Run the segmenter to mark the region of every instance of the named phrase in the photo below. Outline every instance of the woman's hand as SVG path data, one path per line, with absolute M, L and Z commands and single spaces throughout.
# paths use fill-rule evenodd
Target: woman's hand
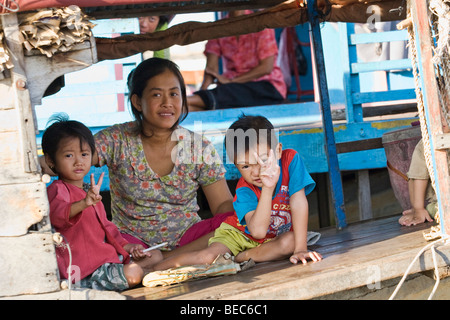
M 221 84 L 225 84 L 233 82 L 232 81 L 226 77 L 220 74 L 212 69 L 206 68 L 204 72 L 210 75 L 216 79 L 217 83 Z

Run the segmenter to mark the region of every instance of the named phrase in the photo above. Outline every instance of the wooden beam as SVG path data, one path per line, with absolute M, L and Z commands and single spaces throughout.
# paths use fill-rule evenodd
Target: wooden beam
M 438 87 L 436 81 L 435 67 L 432 62 L 433 54 L 433 47 L 428 16 L 428 1 L 409 1 L 413 19 L 414 32 L 418 57 L 418 67 L 420 75 L 421 86 L 425 108 L 425 115 L 428 129 L 428 133 L 430 137 L 431 154 L 433 162 L 433 168 L 441 222 L 441 231 L 446 234 L 450 234 L 450 196 L 450 177 L 449 175 L 447 150 L 440 150 L 435 147 L 437 143 L 434 138 L 443 133 L 443 124 L 441 114 L 441 106 L 438 94 Z
M 0 284 L 0 296 L 13 296 L 18 295 L 43 293 L 56 291 L 60 289 L 58 278 L 59 271 L 57 265 L 55 250 L 51 233 L 41 233 L 39 232 L 17 237 L 0 237 L 0 268 L 2 272 Z
M 450 149 L 450 133 L 445 133 L 441 134 L 437 134 L 434 138 L 435 144 L 435 150 L 443 150 Z
M 327 158 L 332 198 L 335 211 L 336 221 L 336 228 L 341 229 L 347 227 L 342 181 L 337 154 L 331 112 L 331 107 L 327 83 L 320 27 L 320 23 L 316 9 L 316 1 L 314 0 L 308 4 L 308 16 L 311 26 L 311 33 L 314 52 L 315 63 L 319 81 L 319 92 L 325 141 L 325 147 Z
M 371 219 L 373 218 L 372 210 L 371 193 L 370 183 L 369 170 L 357 170 L 358 188 L 358 193 L 359 213 L 359 217 L 361 221 Z
M 340 143 L 336 143 L 337 153 L 345 153 L 359 151 L 375 149 L 379 148 L 383 148 L 382 140 L 381 136 L 380 138 L 367 139 L 363 140 L 359 140 L 347 142 Z
M 147 4 L 144 6 L 128 6 L 124 8 L 124 6 L 119 6 L 83 8 L 83 12 L 94 18 L 99 19 L 126 18 L 131 18 L 149 15 L 169 15 L 189 13 L 208 12 L 214 12 L 235 10 L 258 9 L 271 7 L 284 2 L 284 0 L 237 0 L 232 2 L 224 1 L 194 1 L 172 2 L 158 2 Z

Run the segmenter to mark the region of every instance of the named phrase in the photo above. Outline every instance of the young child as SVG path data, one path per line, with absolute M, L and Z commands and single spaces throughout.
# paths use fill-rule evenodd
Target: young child
M 200 264 L 211 264 L 219 254 L 232 253 L 236 262 L 242 262 L 251 258 L 256 262 L 276 260 L 290 257 L 290 261 L 295 264 L 299 262 L 306 263 L 308 259 L 318 261 L 322 259 L 321 254 L 307 249 L 308 204 L 306 196 L 314 188 L 315 183 L 306 170 L 297 152 L 291 149 L 282 151 L 282 145 L 276 141 L 272 124 L 265 118 L 261 116 L 242 116 L 227 130 L 225 144 L 229 159 L 233 161 L 242 176 L 237 185 L 234 201 L 235 214 L 227 218 L 215 232 L 214 236 L 209 241 L 209 247 L 199 251 L 184 253 L 167 258 L 155 266 L 155 270 L 161 270 L 185 265 Z
M 416 146 L 413 153 L 408 173 L 408 186 L 411 205 L 410 209 L 403 211 L 402 216 L 399 220 L 400 225 L 410 226 L 426 222 L 432 222 L 437 212 L 437 200 L 435 192 L 431 185 L 425 158 L 423 142 L 421 139 Z
M 131 244 L 121 237 L 117 227 L 107 219 L 106 213 L 99 192 L 103 177 L 103 173 L 96 184 L 92 173 L 90 180 L 92 185 L 85 186 L 83 179 L 90 169 L 95 146 L 93 135 L 89 129 L 81 123 L 76 121 L 69 121 L 65 116 L 59 116 L 53 124 L 46 129 L 42 139 L 42 147 L 47 165 L 58 175 L 59 179 L 53 182 L 47 189 L 50 206 L 50 219 L 53 226 L 64 238 L 70 247 L 71 258 L 67 249 L 56 247 L 57 260 L 61 278 L 68 279 L 68 271 L 70 259 L 72 259 L 71 269 L 74 273 L 75 280 L 81 280 L 80 286 L 103 290 L 124 290 L 141 282 L 145 272 L 150 272 L 153 265 L 163 259 L 160 250 L 154 250 L 144 253 L 142 245 Z M 130 254 L 136 262 L 130 262 Z

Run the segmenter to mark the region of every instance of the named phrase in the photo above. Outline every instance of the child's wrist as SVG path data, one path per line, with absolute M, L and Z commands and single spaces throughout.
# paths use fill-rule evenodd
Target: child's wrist
M 294 249 L 294 253 L 301 252 L 307 252 L 308 250 L 306 245 L 297 245 L 299 246 L 295 246 Z

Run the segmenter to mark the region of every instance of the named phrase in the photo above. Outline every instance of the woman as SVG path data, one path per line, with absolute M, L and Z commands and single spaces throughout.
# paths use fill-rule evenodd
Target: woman
M 146 247 L 163 242 L 169 242 L 165 249 L 173 249 L 182 246 L 179 250 L 194 250 L 208 246 L 207 242 L 212 233 L 228 215 L 232 214 L 232 197 L 224 176 L 225 170 L 219 156 L 210 142 L 206 138 L 180 127 L 179 123 L 187 116 L 186 91 L 183 78 L 177 66 L 169 60 L 158 58 L 151 58 L 142 62 L 128 76 L 129 97 L 135 121 L 114 125 L 95 134 L 96 152 L 93 157 L 92 165 L 100 166 L 108 165 L 110 181 L 112 221 L 117 225 L 124 238 L 131 243 L 142 244 Z M 213 218 L 202 221 L 197 213 L 198 207 L 196 197 L 198 187 L 201 187 L 207 199 Z M 199 146 L 200 150 L 192 150 Z

